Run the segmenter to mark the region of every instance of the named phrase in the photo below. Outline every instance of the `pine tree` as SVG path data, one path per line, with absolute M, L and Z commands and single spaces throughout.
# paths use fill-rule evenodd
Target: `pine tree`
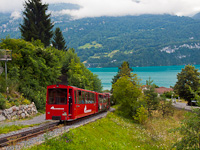
M 51 38 L 52 38 L 53 34 L 52 27 L 53 29 L 53 24 L 51 23 L 50 14 L 46 14 L 46 12 L 48 8 L 48 4 L 42 4 L 41 0 L 27 0 L 29 1 L 25 1 L 24 7 L 25 9 L 23 12 L 24 17 L 23 20 L 23 24 L 20 24 L 20 29 L 23 40 L 24 39 L 27 41 L 35 40 L 39 39 L 45 46 L 49 46 Z
M 66 43 L 61 30 L 59 29 L 61 28 L 56 28 L 53 39 L 52 44 L 54 45 L 52 46 L 59 50 L 67 50 L 67 46 L 66 45 L 65 47 Z

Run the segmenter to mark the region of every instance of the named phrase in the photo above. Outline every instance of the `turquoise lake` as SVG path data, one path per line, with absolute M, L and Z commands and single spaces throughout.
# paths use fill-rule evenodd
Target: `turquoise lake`
M 137 77 L 142 80 L 141 81 L 141 82 L 144 86 L 146 82 L 146 80 L 148 80 L 150 76 L 151 78 L 156 85 L 166 87 L 174 86 L 177 80 L 177 74 L 181 72 L 181 69 L 185 67 L 184 65 L 182 66 L 161 66 L 143 67 L 132 67 L 133 69 L 133 73 L 137 74 Z M 117 66 L 116 68 L 87 68 L 93 73 L 98 75 L 102 82 L 103 87 L 104 91 L 106 89 L 111 89 L 111 82 L 113 77 L 117 74 L 118 70 Z M 200 65 L 194 65 L 196 69 L 200 69 Z

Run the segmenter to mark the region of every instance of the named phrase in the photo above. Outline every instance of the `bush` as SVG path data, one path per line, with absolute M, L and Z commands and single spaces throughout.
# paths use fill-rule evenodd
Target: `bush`
M 200 142 L 199 144 L 200 138 L 200 109 L 198 109 L 194 111 L 196 112 L 194 113 L 188 112 L 185 114 L 185 118 L 182 122 L 181 127 L 175 129 L 174 131 L 179 131 L 183 136 L 180 140 L 173 145 L 174 148 L 175 146 L 177 150 L 190 149 L 200 149 Z
M 6 107 L 6 100 L 4 96 L 0 93 L 0 109 L 5 109 Z
M 137 82 L 136 76 L 131 77 L 125 76 L 123 76 L 117 80 L 117 82 L 112 85 L 113 93 L 113 97 L 115 100 L 116 104 L 120 104 L 120 108 L 119 109 L 123 111 L 125 115 L 132 117 L 136 113 L 135 110 L 137 110 L 138 104 L 138 99 L 141 94 L 141 90 L 139 89 L 139 85 L 135 83 Z
M 7 109 L 13 106 L 7 101 L 5 103 L 5 109 Z
M 143 106 L 143 104 L 141 107 L 137 109 L 137 112 L 135 116 L 132 117 L 141 124 L 145 124 L 148 118 L 148 112 Z
M 160 111 L 163 117 L 171 115 L 173 115 L 174 111 L 174 109 L 172 105 L 172 101 L 168 101 L 165 99 L 161 99 L 159 107 L 159 111 Z
M 25 99 L 22 101 L 22 104 L 29 105 L 31 102 L 29 100 Z

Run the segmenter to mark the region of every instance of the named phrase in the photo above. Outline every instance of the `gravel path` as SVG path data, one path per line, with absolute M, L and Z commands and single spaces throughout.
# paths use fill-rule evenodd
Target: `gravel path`
M 3 150 L 18 150 L 20 149 L 29 147 L 36 144 L 40 144 L 44 142 L 45 141 L 45 137 L 55 137 L 60 135 L 64 133 L 69 131 L 70 128 L 76 128 L 78 127 L 86 124 L 97 120 L 98 119 L 102 118 L 106 116 L 108 112 L 103 112 L 103 113 L 90 117 L 79 122 L 75 123 L 72 125 L 65 126 L 54 130 L 47 133 L 47 134 L 45 133 L 33 138 L 29 139 L 30 140 L 20 142 L 13 146 L 8 146 L 3 148 Z M 9 135 L 10 135 L 15 134 L 17 132 L 22 132 L 26 130 L 30 129 L 29 127 L 28 129 L 24 129 L 14 132 L 9 133 Z M 40 117 L 38 116 L 41 122 L 43 120 L 44 122 L 44 117 Z M 1 135 L 0 137 L 5 136 L 7 136 L 8 134 L 4 135 Z M 113 107 L 112 109 L 111 107 L 110 111 L 114 111 Z M 25 121 L 29 121 L 31 120 L 27 120 Z M 34 128 L 36 127 L 31 127 Z M 43 116 L 42 114 L 41 116 Z
M 184 109 L 190 111 L 192 111 L 193 108 L 200 108 L 200 107 L 193 106 L 189 106 L 185 103 L 175 102 L 177 103 L 173 103 L 173 106 L 179 109 Z
M 44 114 L 37 116 L 29 120 L 19 120 L 8 122 L 4 121 L 0 122 L 0 125 L 9 125 L 7 126 L 14 125 L 20 125 L 18 124 L 25 125 L 38 124 L 43 123 L 48 121 L 46 120 L 45 119 L 45 114 Z

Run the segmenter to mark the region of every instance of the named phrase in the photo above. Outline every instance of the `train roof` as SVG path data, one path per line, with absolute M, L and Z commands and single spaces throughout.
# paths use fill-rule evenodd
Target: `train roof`
M 94 92 L 100 94 L 109 94 L 107 93 L 102 93 L 98 92 L 85 89 L 79 88 L 75 86 L 67 85 L 59 84 L 56 84 L 52 85 L 48 85 L 47 88 L 53 88 L 58 87 L 65 88 L 63 87 L 69 88 L 69 87 L 82 90 L 87 91 Z

